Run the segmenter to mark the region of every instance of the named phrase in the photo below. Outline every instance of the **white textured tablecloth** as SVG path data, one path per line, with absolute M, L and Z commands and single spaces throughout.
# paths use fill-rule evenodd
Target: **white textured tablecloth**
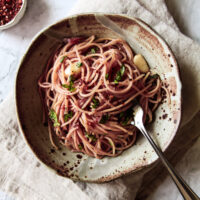
M 162 182 L 150 191 L 145 189 L 139 190 L 142 183 L 143 174 L 132 175 L 121 178 L 109 183 L 101 184 L 91 184 L 72 181 L 54 174 L 43 166 L 37 160 L 32 154 L 20 135 L 16 121 L 16 117 L 14 103 L 14 98 L 11 94 L 0 106 L 0 188 L 16 199 L 45 200 L 49 200 L 53 199 L 58 200 L 62 199 L 77 200 L 75 199 L 88 200 L 92 199 L 103 200 L 134 199 L 138 190 L 140 191 L 137 195 L 137 199 L 147 199 L 142 193 L 147 194 L 149 199 L 181 199 L 177 189 L 168 177 Z M 199 57 L 200 53 L 200 46 L 180 33 L 172 18 L 168 12 L 163 0 L 152 0 L 148 1 L 142 0 L 135 1 L 131 0 L 79 0 L 71 13 L 90 12 L 102 12 L 121 13 L 141 18 L 144 21 L 152 26 L 168 43 L 174 52 L 180 66 L 183 84 L 183 116 L 181 129 L 178 134 L 179 140 L 184 142 L 180 143 L 180 147 L 184 147 L 184 143 L 194 140 L 198 137 L 200 128 L 200 116 L 197 114 L 200 109 L 200 61 Z M 198 166 L 200 166 L 200 140 L 198 140 L 194 146 L 187 152 L 177 166 L 183 176 L 200 196 L 200 170 Z M 159 177 L 154 175 L 155 179 L 152 183 L 158 181 Z M 179 155 L 179 151 L 173 146 L 175 152 Z M 187 141 L 181 139 L 186 138 Z

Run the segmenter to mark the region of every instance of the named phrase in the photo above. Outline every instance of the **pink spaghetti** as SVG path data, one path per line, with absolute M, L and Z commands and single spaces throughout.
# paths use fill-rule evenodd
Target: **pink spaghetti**
M 38 81 L 40 94 L 43 102 L 45 116 L 48 117 L 48 122 L 51 142 L 55 146 L 52 137 L 52 129 L 63 145 L 76 152 L 82 152 L 90 156 L 101 158 L 105 156 L 116 156 L 126 149 L 133 145 L 136 139 L 136 127 L 130 124 L 132 117 L 132 108 L 138 102 L 144 110 L 144 121 L 148 123 L 152 121 L 152 112 L 155 110 L 162 99 L 161 94 L 161 82 L 159 76 L 150 74 L 152 72 L 141 73 L 133 62 L 134 55 L 131 49 L 125 41 L 121 39 L 102 38 L 96 39 L 94 35 L 88 38 L 72 38 L 65 40 L 65 44 L 56 50 L 49 60 L 44 72 Z

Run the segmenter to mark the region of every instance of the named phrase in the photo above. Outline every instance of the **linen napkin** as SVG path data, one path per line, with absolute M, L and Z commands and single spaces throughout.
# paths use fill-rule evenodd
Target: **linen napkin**
M 167 193 L 167 199 L 181 199 L 176 190 L 172 190 L 172 185 L 167 178 L 163 184 L 159 187 L 160 183 L 165 178 L 159 165 L 145 175 L 142 173 L 126 176 L 109 183 L 101 184 L 97 184 L 74 182 L 68 179 L 55 175 L 38 162 L 24 142 L 19 132 L 16 120 L 14 96 L 10 95 L 0 106 L 0 188 L 15 199 L 46 200 L 57 199 L 55 200 L 65 199 L 74 200 L 79 199 L 88 200 L 92 199 L 101 200 L 116 200 L 121 199 L 125 200 L 134 199 L 146 199 L 147 195 L 151 199 L 164 199 L 162 195 Z M 134 17 L 138 17 L 150 25 L 166 40 L 173 51 L 178 61 L 180 68 L 183 85 L 183 116 L 181 126 L 173 143 L 168 150 L 169 157 L 175 157 L 175 164 L 184 155 L 186 150 L 200 134 L 200 115 L 196 113 L 200 110 L 200 74 L 198 69 L 200 65 L 200 61 L 198 57 L 200 54 L 200 49 L 199 45 L 179 32 L 177 27 L 167 9 L 163 0 L 149 0 L 151 1 L 139 0 L 135 1 L 129 0 L 79 0 L 75 6 L 71 13 L 92 12 L 122 13 Z M 200 173 L 197 169 L 199 159 L 194 159 L 189 160 L 194 168 L 193 173 L 188 175 L 184 174 L 187 179 L 191 176 L 191 183 L 197 193 L 199 190 L 199 184 L 194 184 L 200 181 Z M 185 164 L 194 152 L 198 152 L 199 148 L 198 149 L 199 139 L 197 145 L 196 143 L 184 157 L 182 161 Z M 182 172 L 186 169 L 190 171 L 190 169 L 187 165 L 183 165 Z M 200 158 L 199 154 L 195 154 L 196 158 Z M 175 192 L 168 193 L 169 189 Z M 142 185 L 142 177 L 145 181 Z

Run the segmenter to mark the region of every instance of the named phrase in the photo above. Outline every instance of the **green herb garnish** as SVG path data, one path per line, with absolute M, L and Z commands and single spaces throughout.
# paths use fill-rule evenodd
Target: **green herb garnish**
M 62 87 L 67 88 L 70 92 L 74 92 L 76 89 L 74 86 L 74 81 L 75 79 L 73 75 L 70 75 L 69 78 L 69 82 L 71 83 L 67 84 L 62 84 Z
M 114 81 L 115 84 L 118 84 L 119 82 L 119 80 L 120 82 L 123 76 L 125 71 L 125 67 L 123 63 L 120 69 L 117 73 L 116 77 Z
M 122 120 L 122 125 L 126 126 L 133 115 L 132 116 L 128 115 L 130 116 L 126 116 L 124 120 L 123 122 Z
M 62 87 L 67 88 L 68 88 L 68 85 L 66 84 L 62 84 Z
M 121 76 L 123 76 L 125 71 L 125 67 L 123 63 L 120 69 Z
M 93 54 L 97 52 L 96 51 L 93 47 L 90 52 Z
M 54 124 L 54 127 L 56 127 L 60 126 L 60 123 L 58 122 L 54 122 L 53 126 Z
M 72 83 L 68 84 L 62 84 L 62 87 L 66 88 L 71 92 L 73 92 L 77 89 L 75 88 L 74 88 Z
M 107 114 L 105 115 L 103 115 L 100 121 L 99 122 L 99 123 L 104 124 L 108 121 L 109 117 L 109 115 Z
M 121 119 L 125 114 L 125 112 L 121 112 L 119 116 Z
M 63 56 L 60 60 L 60 63 L 62 63 L 66 57 L 67 56 Z
M 114 80 L 114 83 L 117 84 L 119 83 L 118 80 Z
M 82 62 L 77 62 L 76 66 L 79 68 L 82 66 Z
M 105 76 L 105 79 L 108 80 L 109 75 L 108 72 Z
M 113 146 L 111 142 L 109 140 L 108 143 L 112 146 Z
M 70 111 L 66 114 L 64 114 L 64 121 L 66 122 L 71 118 L 73 117 L 74 113 L 71 111 Z
M 100 103 L 98 99 L 94 98 L 92 100 L 93 104 L 92 102 L 92 108 L 97 108 L 98 107 Z
M 83 148 L 80 144 L 79 144 L 78 146 L 81 151 Z
M 60 126 L 60 122 L 59 124 L 56 113 L 52 108 L 49 112 L 49 115 L 50 119 L 54 122 L 53 126 L 54 124 L 54 127 Z
M 120 113 L 118 116 L 118 121 L 124 126 L 128 125 L 128 123 L 133 117 L 133 108 L 136 100 L 131 102 L 133 102 L 133 107 L 132 107 L 125 111 Z
M 96 140 L 97 140 L 95 136 L 90 134 L 86 132 L 85 134 L 86 138 L 90 139 L 94 142 L 96 142 Z
M 157 74 L 155 74 L 150 77 L 154 79 L 160 78 L 159 77 L 159 75 Z

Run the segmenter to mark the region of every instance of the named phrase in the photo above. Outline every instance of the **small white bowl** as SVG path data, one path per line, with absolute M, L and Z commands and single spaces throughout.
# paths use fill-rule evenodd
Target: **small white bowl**
M 22 4 L 21 8 L 13 19 L 4 25 L 0 25 L 0 30 L 4 30 L 9 28 L 17 24 L 23 16 L 25 12 L 27 4 L 27 0 L 23 0 L 22 3 Z

